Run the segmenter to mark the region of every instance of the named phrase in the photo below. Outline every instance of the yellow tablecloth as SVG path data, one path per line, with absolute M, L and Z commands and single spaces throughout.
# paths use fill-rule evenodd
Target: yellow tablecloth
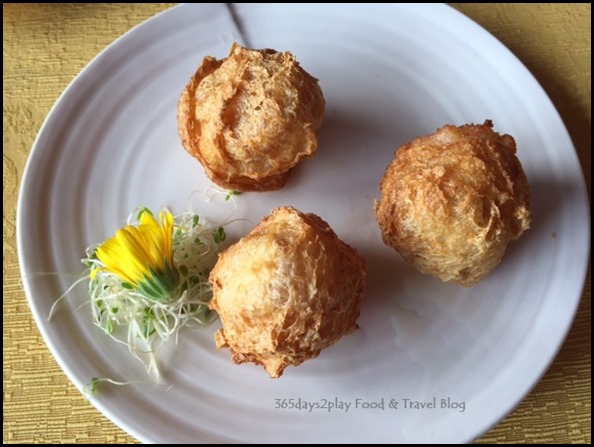
M 94 409 L 69 381 L 49 352 L 33 320 L 20 283 L 15 237 L 15 225 L 18 188 L 29 151 L 42 122 L 58 96 L 78 72 L 100 51 L 130 28 L 158 12 L 168 8 L 171 4 L 124 4 L 49 5 L 3 4 L 3 54 L 4 58 L 3 129 L 3 442 L 8 443 L 117 443 L 135 441 Z M 482 25 L 511 49 L 537 77 L 557 107 L 574 140 L 590 190 L 591 52 L 591 4 L 526 4 L 506 5 L 452 4 L 458 9 Z M 478 442 L 569 443 L 591 443 L 591 390 L 590 273 L 575 323 L 557 358 L 539 384 L 515 411 L 481 438 Z

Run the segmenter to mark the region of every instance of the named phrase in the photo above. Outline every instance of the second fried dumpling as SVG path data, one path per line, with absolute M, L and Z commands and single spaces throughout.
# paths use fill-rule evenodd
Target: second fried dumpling
M 246 236 L 223 253 L 211 273 L 210 278 L 213 288 L 211 307 L 218 312 L 223 325 L 216 335 L 217 347 L 229 347 L 234 363 L 252 362 L 263 365 L 271 377 L 279 377 L 287 366 L 300 364 L 306 360 L 318 356 L 320 351 L 356 329 L 364 287 L 365 271 L 363 258 L 352 248 L 340 240 L 327 223 L 315 214 L 304 214 L 289 206 L 276 209 Z

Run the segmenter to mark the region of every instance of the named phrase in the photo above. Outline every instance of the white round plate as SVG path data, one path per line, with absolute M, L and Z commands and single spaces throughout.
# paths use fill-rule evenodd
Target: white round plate
M 219 323 L 204 330 L 186 330 L 162 366 L 163 380 L 174 386 L 169 390 L 141 383 L 124 387 L 104 386 L 92 401 L 101 412 L 137 439 L 146 442 L 314 442 L 471 442 L 500 420 L 530 391 L 550 364 L 570 327 L 581 294 L 589 248 L 589 215 L 583 178 L 571 140 L 549 98 L 524 66 L 498 41 L 472 21 L 445 5 L 197 5 L 181 5 L 153 18 L 116 41 L 83 70 L 57 102 L 39 133 L 24 175 L 18 210 L 18 245 L 24 285 L 33 314 L 50 349 L 72 381 L 81 389 L 94 376 L 124 381 L 146 379 L 142 366 L 92 325 L 88 307 L 73 311 L 88 298 L 82 285 L 69 294 L 50 323 L 46 321 L 51 305 L 83 270 L 80 260 L 87 246 L 110 237 L 138 204 L 184 212 L 190 200 L 200 214 L 227 213 L 229 204 L 221 200 L 208 203 L 190 194 L 211 187 L 200 165 L 183 150 L 176 129 L 176 103 L 186 83 L 204 56 L 225 57 L 232 42 L 293 52 L 304 68 L 319 79 L 328 103 L 316 158 L 300 164 L 282 191 L 239 195 L 233 217 L 245 217 L 256 223 L 275 206 L 290 205 L 325 218 L 343 240 L 357 248 L 368 261 L 368 285 L 358 330 L 315 358 L 274 381 L 257 365 L 232 365 L 228 351 L 216 351 L 212 336 Z M 532 189 L 533 227 L 518 241 L 512 243 L 500 267 L 472 290 L 444 283 L 414 271 L 382 243 L 372 210 L 381 177 L 397 146 L 416 136 L 430 133 L 445 124 L 481 123 L 492 118 L 496 131 L 513 135 Z M 231 228 L 231 240 L 240 236 L 247 227 Z

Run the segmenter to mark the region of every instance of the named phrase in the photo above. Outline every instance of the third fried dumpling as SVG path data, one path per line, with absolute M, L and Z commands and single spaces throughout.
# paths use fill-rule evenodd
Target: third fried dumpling
M 519 238 L 530 225 L 529 192 L 527 178 L 516 155 L 516 143 L 510 135 L 501 135 L 493 131 L 491 121 L 486 121 L 483 125 L 444 126 L 433 134 L 416 138 L 400 147 L 385 173 L 380 185 L 381 196 L 375 207 L 375 213 L 385 243 L 395 249 L 410 263 L 422 272 L 466 286 L 475 285 L 497 266 L 503 257 L 509 241 Z

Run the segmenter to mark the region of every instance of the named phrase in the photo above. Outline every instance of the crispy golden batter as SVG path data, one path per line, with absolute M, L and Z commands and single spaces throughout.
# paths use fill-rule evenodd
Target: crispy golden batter
M 217 347 L 229 347 L 234 363 L 252 362 L 263 365 L 271 377 L 278 378 L 287 366 L 300 364 L 306 360 L 318 356 L 321 350 L 331 345 L 344 335 L 356 329 L 364 289 L 365 273 L 364 260 L 355 250 L 340 240 L 327 223 L 315 214 L 304 214 L 289 206 L 276 209 L 247 235 L 220 255 L 219 259 L 210 276 L 214 296 L 210 306 L 219 313 L 223 326 L 215 335 Z
M 182 94 L 178 104 L 178 129 L 184 147 L 189 153 L 200 161 L 210 179 L 223 188 L 244 191 L 262 191 L 279 189 L 287 182 L 289 172 L 300 160 L 314 155 L 317 145 L 315 130 L 321 126 L 325 107 L 325 102 L 318 81 L 302 69 L 291 53 L 271 50 L 250 50 L 233 43 L 228 58 L 218 60 L 209 56 L 204 59 Z
M 516 145 L 513 137 L 493 132 L 491 120 L 481 125 L 445 126 L 431 135 L 418 137 L 398 149 L 380 184 L 381 198 L 375 205 L 375 212 L 385 243 L 400 252 L 404 259 L 424 273 L 469 287 L 476 284 L 498 265 L 504 255 L 508 242 L 518 238 L 530 226 L 529 189 L 526 176 L 516 155 Z

